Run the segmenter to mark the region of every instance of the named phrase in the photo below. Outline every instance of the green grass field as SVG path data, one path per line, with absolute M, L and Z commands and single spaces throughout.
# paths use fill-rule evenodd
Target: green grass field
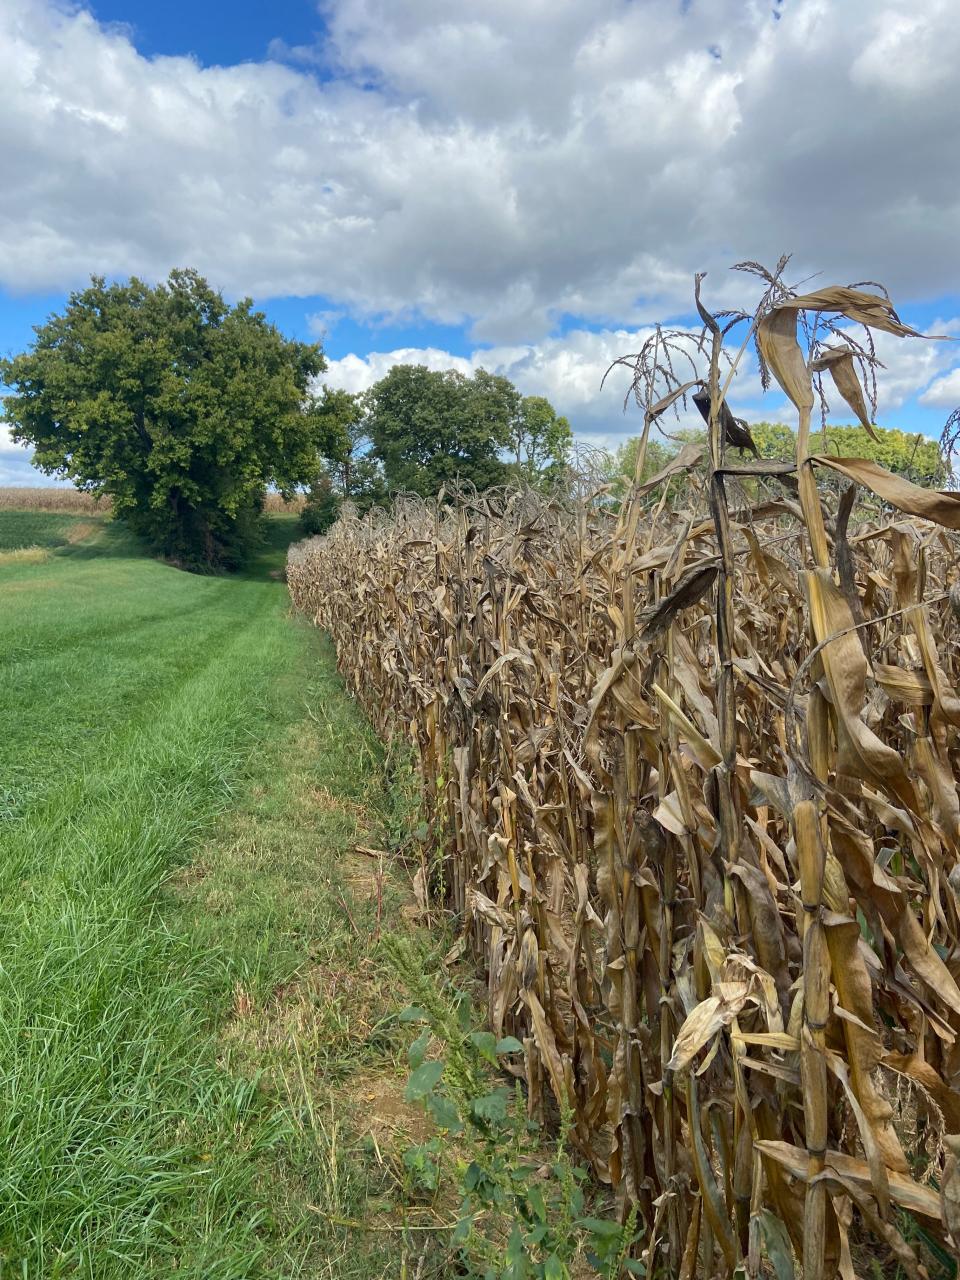
M 0 562 L 0 719 L 0 1247 L 0 1275 L 113 1277 L 398 1276 L 401 1253 L 376 1236 L 359 1244 L 338 1224 L 379 1193 L 380 1174 L 360 1148 L 347 1153 L 341 1089 L 359 1067 L 395 1074 L 401 1039 L 384 1013 L 397 999 L 371 951 L 384 898 L 340 875 L 353 844 L 388 813 L 382 754 L 339 685 L 319 634 L 289 616 L 285 586 L 271 577 L 297 524 L 277 518 L 263 553 L 242 579 L 188 575 L 144 556 L 115 525 L 100 525 L 86 542 L 65 546 L 40 563 Z M 0 546 L 24 535 L 22 513 L 0 512 Z M 366 966 L 363 990 L 350 983 Z
M 0 515 L 0 552 L 36 548 L 50 549 L 65 546 L 78 534 L 82 537 L 103 526 L 103 516 L 74 515 L 69 513 L 32 510 L 3 510 Z

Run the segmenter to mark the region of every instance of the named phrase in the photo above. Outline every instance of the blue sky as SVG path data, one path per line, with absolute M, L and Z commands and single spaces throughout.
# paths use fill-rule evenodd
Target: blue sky
M 264 59 L 273 41 L 282 40 L 292 47 L 311 45 L 322 35 L 324 24 L 317 5 L 307 0 L 236 0 L 230 3 L 212 3 L 208 0 L 164 0 L 160 3 L 145 3 L 140 0 L 109 0 L 89 5 L 91 12 L 102 23 L 120 25 L 128 30 L 138 50 L 147 56 L 192 54 L 204 66 L 227 65 Z
M 161 279 L 172 266 L 194 265 L 231 298 L 248 294 L 290 336 L 322 339 L 333 384 L 361 390 L 400 359 L 469 370 L 481 364 L 508 374 L 524 392 L 548 395 L 586 441 L 611 446 L 638 429 L 636 415 L 622 415 L 623 380 L 598 388 L 609 361 L 638 347 L 653 320 L 689 317 L 692 274 L 707 269 L 707 296 L 717 307 L 751 303 L 751 281 L 727 269 L 742 257 L 769 261 L 792 251 L 794 279 L 885 281 L 905 320 L 960 337 L 960 108 L 952 88 L 960 54 L 960 30 L 950 1 L 815 0 L 624 0 L 294 0 L 258 3 L 0 0 L 0 352 L 13 353 L 90 273 Z M 878 422 L 935 435 L 960 399 L 960 350 L 955 343 L 883 343 Z M 762 395 L 755 369 L 747 365 L 733 393 L 746 417 L 788 418 L 781 397 Z M 30 482 L 29 460 L 0 434 L 0 482 Z

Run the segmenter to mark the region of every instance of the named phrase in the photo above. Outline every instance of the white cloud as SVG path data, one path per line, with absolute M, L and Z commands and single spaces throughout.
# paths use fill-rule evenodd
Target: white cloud
M 960 404 L 960 366 L 946 375 L 935 380 L 919 398 L 922 405 L 954 411 Z
M 324 295 L 358 315 L 420 314 L 443 323 L 471 322 L 479 342 L 536 342 L 564 312 L 615 328 L 687 309 L 691 271 L 712 267 L 713 297 L 731 295 L 735 285 L 716 272 L 740 256 L 773 260 L 782 249 L 795 250 L 798 274 L 815 267 L 840 280 L 874 275 L 912 298 L 960 290 L 955 238 L 960 213 L 958 99 L 943 90 L 960 58 L 960 29 L 951 0 L 915 0 L 907 16 L 899 0 L 787 0 L 773 12 L 769 0 L 524 0 L 404 0 L 325 0 L 327 43 L 312 50 L 273 47 L 274 62 L 203 68 L 188 58 L 142 58 L 124 33 L 59 0 L 0 0 L 0 166 L 0 282 L 12 288 L 62 288 L 95 271 L 163 275 L 172 264 L 193 263 L 233 293 Z
M 402 359 L 469 371 L 481 363 L 506 373 L 526 392 L 546 394 L 585 433 L 617 438 L 636 429 L 636 414 L 622 418 L 623 378 L 598 386 L 610 360 L 636 347 L 647 324 L 689 311 L 691 272 L 708 268 L 707 297 L 717 307 L 751 296 L 750 283 L 723 270 L 740 257 L 768 261 L 792 249 L 794 279 L 821 269 L 820 281 L 881 278 L 901 300 L 960 294 L 956 233 L 960 218 L 960 98 L 949 92 L 960 57 L 960 29 L 953 0 L 785 0 L 416 0 L 319 0 L 327 40 L 309 49 L 272 44 L 269 61 L 205 68 L 189 58 L 143 58 L 123 28 L 102 26 L 74 0 L 0 0 L 0 287 L 54 291 L 81 283 L 92 272 L 163 277 L 172 265 L 195 265 L 232 294 L 324 296 L 330 305 L 312 319 L 315 332 L 348 315 L 385 321 L 413 316 L 470 327 L 478 350 L 467 359 L 436 350 L 386 352 L 334 361 L 329 378 L 358 389 Z M 918 391 L 929 408 L 952 408 L 958 388 L 953 346 L 889 342 L 881 336 L 880 421 L 894 426 L 897 407 Z M 756 370 L 747 365 L 734 394 L 746 412 L 758 401 Z M 0 463 L 25 456 L 0 438 Z M 549 333 L 572 316 L 576 326 L 561 339 Z M 781 402 L 774 398 L 761 411 L 776 417 Z
M 48 485 L 53 482 L 42 476 L 31 464 L 31 452 L 11 440 L 9 429 L 0 423 L 0 486 L 25 486 Z
M 343 310 L 338 308 L 331 308 L 313 312 L 307 316 L 307 324 L 310 333 L 315 340 L 324 343 L 328 336 L 336 327 L 339 321 L 343 319 L 345 314 Z
M 375 352 L 363 357 L 351 354 L 339 360 L 331 360 L 321 380 L 328 385 L 354 393 L 366 390 L 387 373 L 396 364 L 418 364 L 437 371 L 454 369 L 469 376 L 477 366 L 476 360 L 459 357 L 435 348 L 400 348 L 390 352 Z
M 878 400 L 878 420 L 881 424 L 894 426 L 891 416 L 910 398 L 925 388 L 957 359 L 957 344 L 955 340 L 941 341 L 942 336 L 948 338 L 960 332 L 960 319 L 936 321 L 925 332 L 925 339 L 903 339 L 881 332 L 874 334 L 877 355 L 884 368 L 877 370 Z M 920 396 L 921 404 L 933 403 Z
M 570 419 L 579 437 L 612 445 L 639 431 L 642 422 L 631 398 L 624 413 L 624 401 L 631 387 L 629 370 L 611 367 L 617 358 L 637 352 L 653 330 L 646 329 L 578 330 L 530 344 L 478 348 L 464 358 L 436 348 L 404 348 L 332 359 L 322 381 L 353 392 L 364 391 L 397 364 L 423 364 L 437 370 L 453 368 L 470 376 L 479 366 L 510 378 L 524 394 L 544 395 Z M 878 422 L 891 428 L 898 425 L 897 411 L 909 397 L 926 388 L 919 401 L 925 405 L 953 407 L 960 402 L 960 368 L 946 377 L 937 377 L 956 360 L 956 343 L 916 339 L 899 339 L 879 332 L 875 335 L 877 354 L 884 367 L 878 370 Z M 747 350 L 728 394 L 734 411 L 753 421 L 793 421 L 790 406 L 775 386 L 764 394 L 753 352 Z M 849 410 L 830 384 L 826 384 L 831 421 L 853 421 Z M 960 333 L 960 318 L 930 325 L 930 334 Z M 684 423 L 700 425 L 695 414 Z

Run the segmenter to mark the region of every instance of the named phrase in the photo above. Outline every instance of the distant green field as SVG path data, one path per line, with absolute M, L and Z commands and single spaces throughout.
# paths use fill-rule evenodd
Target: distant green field
M 30 548 L 54 549 L 66 545 L 79 536 L 84 535 L 103 525 L 103 517 L 78 515 L 60 512 L 29 510 L 4 510 L 0 511 L 0 552 Z

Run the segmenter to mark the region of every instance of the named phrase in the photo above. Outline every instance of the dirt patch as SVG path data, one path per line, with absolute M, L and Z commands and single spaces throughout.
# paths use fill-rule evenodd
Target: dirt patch
M 405 1080 L 396 1074 L 385 1074 L 366 1077 L 350 1088 L 340 1091 L 340 1095 L 353 1112 L 358 1136 L 372 1136 L 380 1148 L 387 1147 L 394 1153 L 400 1152 L 411 1142 L 425 1142 L 433 1135 L 434 1127 L 422 1107 L 409 1104 L 404 1097 Z
M 310 801 L 315 808 L 322 813 L 335 813 L 347 815 L 357 824 L 358 828 L 363 828 L 368 824 L 369 818 L 367 810 L 363 804 L 345 797 L 334 795 L 324 784 L 319 784 L 310 791 L 309 796 Z
M 258 1006 L 245 988 L 239 986 L 235 989 L 231 1017 L 224 1030 L 224 1041 L 241 1043 L 246 1053 L 261 1064 L 293 1050 L 301 1052 L 307 1062 L 325 1058 L 332 1049 L 344 1049 L 348 1043 L 363 1046 L 383 1013 L 378 996 L 380 988 L 373 960 L 365 959 L 357 967 L 312 965 L 299 977 L 276 988 L 265 1003 Z
M 180 867 L 169 876 L 166 882 L 167 889 L 175 895 L 187 895 L 190 891 L 194 890 L 206 880 L 209 874 L 209 868 L 200 858 Z

